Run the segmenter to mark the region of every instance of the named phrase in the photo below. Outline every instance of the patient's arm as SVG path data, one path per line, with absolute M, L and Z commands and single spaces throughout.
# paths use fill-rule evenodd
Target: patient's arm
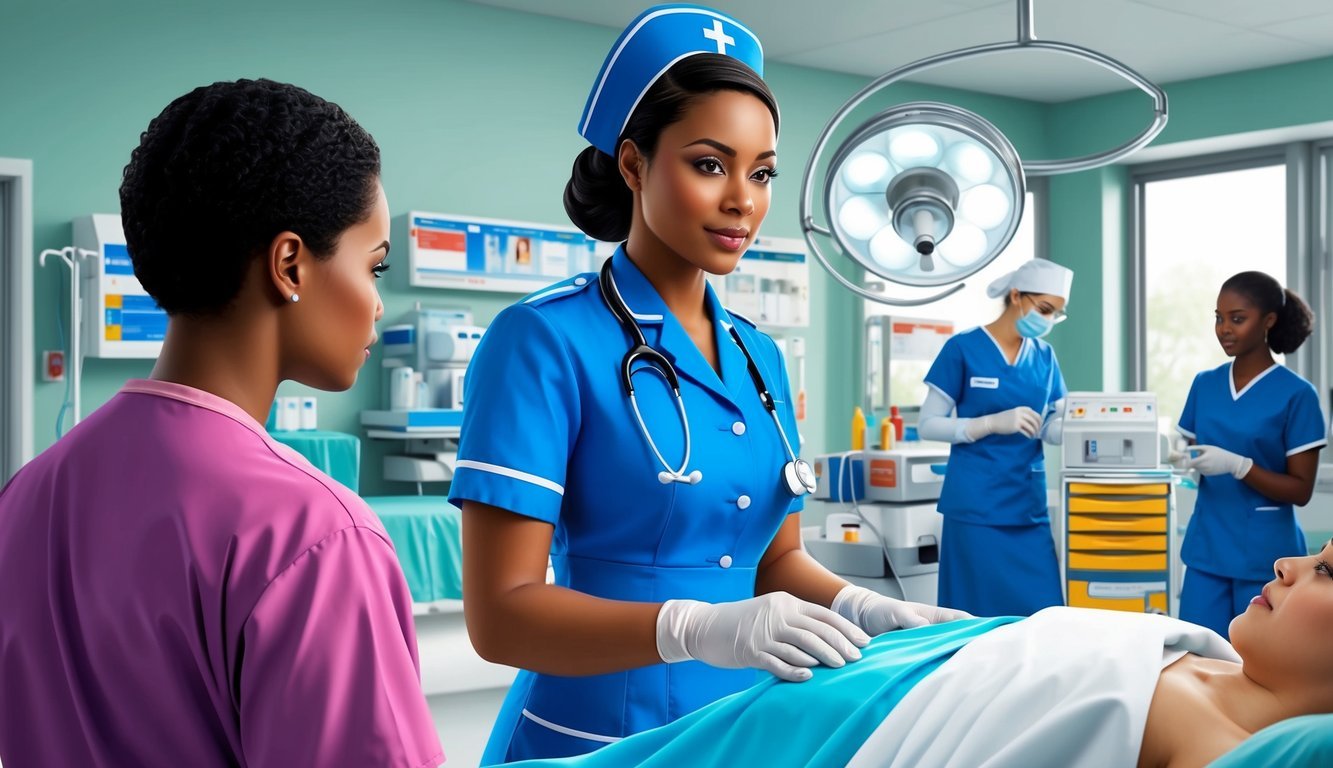
M 1189 654 L 1164 669 L 1158 681 L 1150 706 L 1138 763 L 1139 768 L 1188 768 L 1205 766 L 1235 747 L 1252 734 L 1237 724 L 1218 704 L 1218 690 L 1209 681 L 1234 672 L 1238 666 L 1231 662 L 1203 658 Z

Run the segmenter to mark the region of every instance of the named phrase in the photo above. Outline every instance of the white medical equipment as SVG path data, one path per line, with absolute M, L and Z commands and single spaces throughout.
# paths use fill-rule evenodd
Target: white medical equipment
M 396 324 L 385 328 L 381 337 L 387 409 L 362 411 L 361 422 L 370 438 L 398 440 L 402 452 L 383 457 L 384 480 L 415 483 L 420 494 L 425 482 L 448 482 L 452 477 L 462 416 L 466 370 L 486 329 L 473 324 L 472 312 L 464 309 L 422 307 L 419 303 Z
M 97 256 L 86 261 L 87 269 L 82 272 L 84 310 L 82 318 L 83 349 L 85 354 L 93 357 L 154 359 L 159 356 L 167 327 L 167 315 L 147 293 L 135 275 L 119 214 L 94 214 L 73 220 L 74 247 L 94 252 Z
M 1063 431 L 1061 494 L 1063 512 L 1056 534 L 1066 601 L 1069 606 L 1167 614 L 1177 609 L 1175 588 L 1178 546 L 1175 524 L 1174 480 L 1170 470 L 1159 467 L 1161 446 L 1155 394 L 1146 392 L 1115 393 L 1073 392 L 1066 395 Z
M 937 604 L 939 549 L 943 519 L 936 507 L 943 484 L 942 471 L 948 460 L 948 446 L 909 445 L 886 451 L 871 450 L 821 456 L 815 460 L 819 483 L 815 496 L 829 512 L 822 534 L 804 538 L 805 549 L 817 560 L 852 583 L 892 597 L 929 604 Z
M 399 324 L 386 328 L 382 336 L 383 368 L 390 372 L 389 386 L 385 390 L 390 393 L 389 410 L 461 409 L 464 398 L 464 380 L 467 367 L 486 329 L 474 324 L 469 310 L 424 308 L 418 305 Z
M 1067 469 L 1087 469 L 1119 471 L 1156 470 L 1160 463 L 1160 440 L 1158 436 L 1158 415 L 1155 394 L 1145 392 L 1113 393 L 1073 392 L 1066 395 L 1063 428 L 1063 466 Z
M 676 372 L 668 359 L 649 345 L 616 287 L 611 267 L 612 261 L 607 261 L 600 271 L 599 286 L 603 297 L 616 319 L 630 336 L 633 345 L 623 358 L 620 371 L 621 381 L 645 440 L 664 469 L 658 473 L 658 480 L 665 485 L 674 482 L 693 484 L 701 482 L 703 475 L 699 469 L 686 473 L 689 463 L 691 432 Z M 684 455 L 679 468 L 673 469 L 666 461 L 657 447 L 642 417 L 636 398 L 632 378 L 633 373 L 644 370 L 654 371 L 668 382 L 673 392 L 684 434 Z M 736 330 L 731 327 L 731 336 L 746 358 L 748 372 L 763 404 L 774 422 L 790 460 L 782 468 L 783 485 L 794 498 L 816 490 L 815 474 L 810 465 L 794 453 L 777 414 L 774 401 L 754 361 Z M 633 367 L 637 361 L 646 364 L 637 370 Z

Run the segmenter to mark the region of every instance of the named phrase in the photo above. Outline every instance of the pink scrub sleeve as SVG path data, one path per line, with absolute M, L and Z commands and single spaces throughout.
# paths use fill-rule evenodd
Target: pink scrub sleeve
M 436 766 L 445 761 L 432 720 L 422 700 L 408 590 L 390 545 L 374 531 L 356 526 L 338 530 L 310 548 L 270 583 L 244 626 L 237 696 L 244 761 L 252 768 L 287 766 Z

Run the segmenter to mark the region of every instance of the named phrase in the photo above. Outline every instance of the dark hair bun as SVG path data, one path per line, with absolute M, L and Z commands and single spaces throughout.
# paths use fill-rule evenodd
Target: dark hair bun
M 628 237 L 633 205 L 633 195 L 621 176 L 616 160 L 593 146 L 587 146 L 575 159 L 570 179 L 566 186 L 563 199 L 565 210 L 574 224 L 589 236 L 605 242 L 620 242 Z

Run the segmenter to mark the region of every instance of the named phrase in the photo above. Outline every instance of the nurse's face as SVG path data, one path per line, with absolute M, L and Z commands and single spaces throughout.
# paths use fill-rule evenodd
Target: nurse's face
M 653 234 L 670 250 L 698 268 L 713 274 L 729 274 L 753 241 L 770 206 L 771 182 L 776 165 L 776 136 L 772 115 L 762 101 L 749 93 L 725 90 L 699 97 L 686 111 L 684 117 L 663 130 L 654 156 L 642 173 L 641 203 L 644 221 Z
M 390 216 L 383 188 L 376 181 L 377 196 L 368 219 L 345 230 L 340 237 L 334 251 L 328 258 L 310 261 L 309 274 L 303 275 L 300 293 L 300 324 L 284 334 L 282 353 L 286 377 L 319 389 L 340 391 L 351 388 L 377 337 L 373 324 L 384 315 L 376 280 L 385 265 L 388 251 Z
M 1230 357 L 1240 356 L 1265 346 L 1267 332 L 1277 320 L 1274 313 L 1263 314 L 1247 297 L 1232 291 L 1222 291 L 1218 296 L 1215 318 L 1215 332 L 1223 351 Z
M 1254 600 L 1241 615 L 1232 621 L 1229 632 L 1232 643 L 1244 658 L 1246 674 L 1261 684 L 1307 686 L 1314 680 L 1333 693 L 1333 648 L 1328 640 L 1333 634 L 1333 541 L 1315 556 L 1283 558 L 1274 564 L 1276 578 L 1264 587 L 1262 595 Z

